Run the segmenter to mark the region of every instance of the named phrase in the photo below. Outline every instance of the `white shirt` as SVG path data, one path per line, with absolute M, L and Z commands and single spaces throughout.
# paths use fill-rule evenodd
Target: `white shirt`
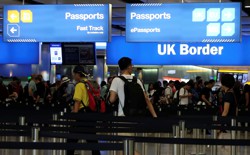
M 169 85 L 165 90 L 165 94 L 166 98 L 169 94 L 170 98 L 173 97 L 173 92 L 171 87 Z
M 180 96 L 180 105 L 188 105 L 189 99 L 188 97 L 181 98 Z M 181 88 L 180 91 L 179 96 L 186 95 L 188 95 L 188 91 L 183 88 Z
M 124 103 L 125 101 L 124 84 L 125 84 L 123 80 L 122 80 L 118 77 L 117 77 L 113 79 L 110 89 L 110 91 L 113 91 L 117 93 L 119 99 L 118 112 L 118 116 L 125 116 L 123 112 Z M 121 75 L 124 76 L 127 80 L 128 78 L 131 82 L 133 78 L 133 76 L 131 75 Z M 137 83 L 140 84 L 140 85 L 142 89 L 144 93 L 145 91 L 145 90 L 142 83 L 139 79 L 137 79 Z

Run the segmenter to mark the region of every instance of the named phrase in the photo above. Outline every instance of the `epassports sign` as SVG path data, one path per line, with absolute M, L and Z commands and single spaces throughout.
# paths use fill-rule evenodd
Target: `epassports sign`
M 241 3 L 188 3 L 164 4 L 160 3 L 150 4 L 147 3 L 143 4 L 126 4 L 126 40 L 129 42 L 198 42 L 241 42 Z
M 126 42 L 125 37 L 112 37 L 112 43 L 108 43 L 107 50 L 107 65 L 117 65 L 120 58 L 125 56 L 133 59 L 133 64 L 136 65 L 205 65 L 214 66 L 218 65 L 225 66 L 246 66 L 250 65 L 250 37 L 243 36 L 241 43 L 130 43 Z

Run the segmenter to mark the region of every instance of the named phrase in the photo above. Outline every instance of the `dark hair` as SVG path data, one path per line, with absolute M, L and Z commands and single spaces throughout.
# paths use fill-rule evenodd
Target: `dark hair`
M 128 68 L 131 64 L 132 66 L 132 59 L 131 59 L 127 57 L 122 57 L 118 62 L 118 63 L 120 70 L 124 70 Z
M 75 67 L 73 71 L 74 73 L 78 73 L 81 77 L 85 77 L 86 75 L 85 68 L 82 66 L 79 65 Z
M 215 83 L 215 80 L 211 79 L 212 80 L 209 80 L 208 84 L 212 84 Z
M 229 74 L 224 74 L 221 79 L 221 84 L 226 87 L 230 88 L 230 89 L 234 87 L 235 83 L 235 79 L 234 79 L 233 75 Z
M 201 80 L 201 76 L 197 76 L 196 78 L 196 82 L 200 80 Z
M 153 86 L 155 90 L 158 90 L 160 87 L 158 82 L 155 82 Z
M 149 83 L 148 88 L 148 93 L 150 93 L 150 87 L 152 84 L 154 89 L 154 84 L 153 83 Z
M 204 84 L 206 86 L 210 83 L 207 81 L 205 81 Z
M 102 81 L 100 86 L 102 87 L 108 84 L 104 81 Z
M 18 81 L 18 78 L 17 77 L 13 77 L 12 80 L 13 81 Z
M 162 87 L 162 82 L 160 81 L 156 82 L 158 83 L 159 87 Z
M 197 83 L 198 85 L 203 84 L 203 80 L 201 79 L 197 81 Z
M 250 92 L 250 85 L 246 84 L 244 87 L 244 92 L 247 93 L 245 92 Z
M 169 84 L 168 81 L 164 80 L 163 83 L 164 88 L 165 87 Z
M 35 80 L 40 81 L 42 81 L 42 78 L 38 76 L 35 78 Z
M 187 84 L 188 85 L 192 87 L 193 89 L 195 85 L 194 79 L 193 81 L 192 79 L 188 81 Z

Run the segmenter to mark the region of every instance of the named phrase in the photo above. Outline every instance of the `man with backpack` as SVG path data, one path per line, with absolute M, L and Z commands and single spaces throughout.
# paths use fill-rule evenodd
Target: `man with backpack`
M 110 94 L 109 101 L 111 104 L 116 102 L 117 99 L 119 99 L 118 112 L 118 116 L 123 116 L 140 117 L 145 116 L 148 106 L 148 109 L 152 115 L 153 117 L 157 117 L 156 113 L 149 99 L 141 81 L 131 75 L 133 71 L 133 67 L 131 58 L 125 57 L 124 57 L 119 60 L 118 64 L 121 71 L 121 76 L 114 78 L 111 85 L 110 90 Z M 126 134 L 124 135 L 120 135 L 123 136 L 133 136 L 133 134 Z M 135 155 L 141 154 L 137 151 L 135 151 Z
M 126 57 L 124 57 L 119 60 L 118 64 L 121 71 L 121 76 L 114 78 L 111 85 L 110 90 L 110 96 L 109 100 L 111 104 L 115 102 L 118 97 L 119 99 L 118 112 L 118 116 L 144 116 L 147 107 L 153 117 L 157 117 L 157 116 L 153 107 L 149 99 L 141 81 L 131 75 L 133 71 L 133 67 L 131 58 Z
M 84 113 L 91 112 L 89 105 L 90 101 L 90 97 L 88 94 L 87 81 L 87 75 L 83 66 L 76 66 L 74 69 L 74 76 L 75 80 L 77 83 L 75 87 L 75 91 L 74 96 L 73 98 L 75 102 L 73 106 L 72 112 L 75 113 Z M 67 150 L 67 155 L 74 155 L 75 150 Z M 98 151 L 92 150 L 92 155 L 100 155 L 100 151 Z M 77 140 L 69 139 L 68 139 L 67 143 L 77 143 Z M 97 143 L 97 141 L 89 141 L 87 140 L 88 143 Z

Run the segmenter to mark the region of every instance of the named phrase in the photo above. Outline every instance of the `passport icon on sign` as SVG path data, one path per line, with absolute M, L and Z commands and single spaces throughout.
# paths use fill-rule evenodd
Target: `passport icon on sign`
M 235 18 L 235 8 L 226 8 L 222 10 L 222 21 L 225 22 L 230 22 L 234 20 Z
M 8 21 L 11 23 L 19 23 L 20 21 L 19 16 L 19 12 L 16 10 L 8 10 Z
M 220 33 L 220 23 L 211 23 L 207 25 L 207 36 L 218 36 Z
M 21 21 L 24 23 L 32 23 L 33 21 L 33 14 L 31 10 L 21 10 Z
M 233 36 L 235 33 L 235 23 L 224 23 L 221 27 L 221 36 Z
M 220 20 L 220 10 L 221 12 L 220 8 L 210 8 L 209 10 L 208 8 L 207 15 L 207 21 L 212 22 L 216 22 Z
M 192 21 L 195 22 L 203 22 L 206 18 L 206 9 L 204 8 L 197 8 L 193 10 L 192 15 Z

